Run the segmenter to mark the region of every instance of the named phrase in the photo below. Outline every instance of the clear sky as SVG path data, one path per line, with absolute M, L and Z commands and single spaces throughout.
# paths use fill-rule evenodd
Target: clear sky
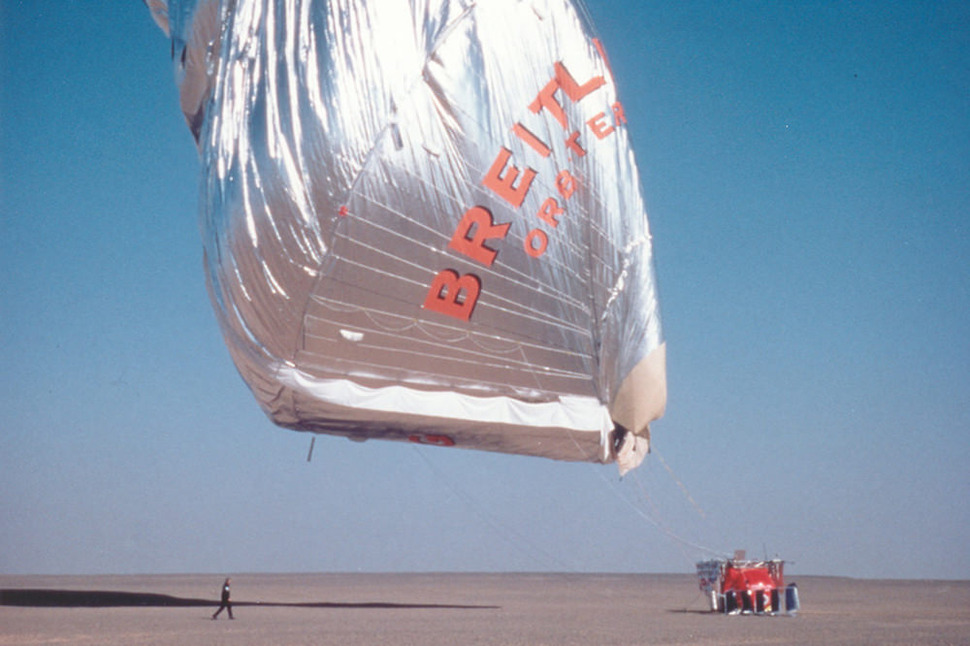
M 140 1 L 0 0 L 0 560 L 0 573 L 116 573 L 169 572 L 509 570 L 691 572 L 696 558 L 740 548 L 789 559 L 791 573 L 883 577 L 970 578 L 970 33 L 970 5 L 964 2 L 673 2 L 590 0 L 589 7 L 611 59 L 637 153 L 653 231 L 668 351 L 669 402 L 666 416 L 652 427 L 657 452 L 622 481 L 614 467 L 321 437 L 308 465 L 309 436 L 276 428 L 265 419 L 231 364 L 205 293 L 197 215 L 198 157 L 178 107 L 167 42 Z

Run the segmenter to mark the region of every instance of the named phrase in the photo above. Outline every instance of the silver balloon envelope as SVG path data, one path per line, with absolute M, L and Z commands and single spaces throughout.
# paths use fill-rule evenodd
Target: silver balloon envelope
M 238 370 L 269 417 L 282 427 L 359 439 L 380 438 L 583 461 L 618 462 L 622 471 L 638 466 L 649 446 L 649 423 L 662 415 L 666 399 L 665 359 L 649 230 L 624 111 L 603 49 L 582 10 L 569 0 L 146 0 L 156 20 L 170 35 L 182 110 L 201 150 L 201 216 L 208 284 L 223 334 Z

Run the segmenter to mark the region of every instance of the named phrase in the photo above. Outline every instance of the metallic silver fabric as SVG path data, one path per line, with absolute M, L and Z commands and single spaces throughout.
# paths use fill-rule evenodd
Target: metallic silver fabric
M 149 0 L 155 19 L 170 32 L 183 112 L 200 148 L 202 163 L 202 223 L 209 287 L 227 345 L 242 376 L 268 415 L 283 427 L 364 439 L 377 437 L 576 460 L 613 461 L 625 435 L 614 428 L 620 388 L 637 366 L 652 365 L 624 389 L 622 409 L 641 408 L 628 435 L 647 437 L 646 422 L 662 415 L 665 392 L 662 337 L 648 226 L 623 111 L 603 49 L 573 1 L 558 0 Z

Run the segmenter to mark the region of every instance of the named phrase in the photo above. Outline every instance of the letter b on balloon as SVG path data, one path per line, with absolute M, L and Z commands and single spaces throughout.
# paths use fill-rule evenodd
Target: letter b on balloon
M 475 274 L 468 274 L 460 275 L 452 269 L 446 269 L 439 272 L 433 280 L 423 306 L 426 309 L 438 312 L 465 321 L 469 320 L 478 298 L 481 287 L 480 279 Z

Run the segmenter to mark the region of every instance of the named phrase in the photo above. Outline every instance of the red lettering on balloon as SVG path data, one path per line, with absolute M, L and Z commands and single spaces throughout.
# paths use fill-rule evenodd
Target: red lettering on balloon
M 576 180 L 568 170 L 563 170 L 557 175 L 556 182 L 557 188 L 560 194 L 564 199 L 568 199 L 572 196 L 576 189 Z
M 491 266 L 498 252 L 485 244 L 487 240 L 495 238 L 505 239 L 511 223 L 494 225 L 491 212 L 482 206 L 476 206 L 467 210 L 458 224 L 448 246 L 452 249 L 469 257 L 486 266 Z
M 603 75 L 594 75 L 581 84 L 561 62 L 554 62 L 554 75 L 539 91 L 527 108 L 536 115 L 545 110 L 569 135 L 564 140 L 565 150 L 577 157 L 584 157 L 589 151 L 580 140 L 580 131 L 570 127 L 565 106 L 566 102 L 578 103 L 607 83 Z M 448 243 L 448 248 L 483 266 L 492 267 L 501 249 L 500 243 L 507 238 L 513 222 L 495 224 L 491 209 L 480 204 L 468 207 L 458 222 Z M 435 274 L 422 307 L 466 322 L 470 320 L 482 289 L 482 280 L 473 273 L 460 274 L 456 269 L 445 269 Z M 579 179 L 557 159 L 557 173 L 554 184 L 558 195 L 546 197 L 535 214 L 543 224 L 530 230 L 523 239 L 524 250 L 530 257 L 539 258 L 544 255 L 564 213 L 567 202 L 578 189 Z M 483 186 L 516 209 L 521 208 L 538 175 L 536 170 L 513 163 L 513 152 L 503 145 L 481 180 Z M 585 143 L 595 148 L 597 140 L 604 140 L 627 122 L 622 105 L 616 102 L 584 122 L 593 137 L 583 136 Z M 528 157 L 533 152 L 544 158 L 550 158 L 554 144 L 560 155 L 563 147 L 556 141 L 547 143 L 521 122 L 514 122 L 510 132 L 527 147 L 519 147 L 519 154 Z M 407 437 L 413 441 L 451 446 L 454 442 L 449 436 L 414 434 Z M 608 72 L 609 64 L 601 43 L 593 42 Z M 594 111 L 583 108 L 582 114 L 588 115 Z M 347 209 L 341 209 L 340 215 L 347 215 Z M 575 109 L 570 114 L 577 115 L 582 113 Z M 548 186 L 547 182 L 534 185 Z
M 578 157 L 582 157 L 586 155 L 586 151 L 580 145 L 578 141 L 579 135 L 579 131 L 574 131 L 570 137 L 566 140 L 566 144 L 568 148 L 574 152 Z
M 554 228 L 558 226 L 558 216 L 564 212 L 564 208 L 560 207 L 557 201 L 554 197 L 548 197 L 541 206 L 537 214 L 538 217 L 550 225 Z
M 603 76 L 595 76 L 589 79 L 586 83 L 579 85 L 563 64 L 560 62 L 555 63 L 556 81 L 568 97 L 576 103 L 592 92 L 604 85 L 606 81 Z
M 611 76 L 613 76 L 612 69 L 607 55 L 604 47 L 601 41 L 597 38 L 593 38 L 593 43 L 609 71 Z
M 544 109 L 550 112 L 554 118 L 558 121 L 564 130 L 568 129 L 566 116 L 562 106 L 555 97 L 555 91 L 562 89 L 565 95 L 575 103 L 605 84 L 604 76 L 594 76 L 586 82 L 580 85 L 561 62 L 556 62 L 555 67 L 555 77 L 545 85 L 528 108 L 534 113 L 537 114 Z
M 537 115 L 542 109 L 548 110 L 559 123 L 564 130 L 568 128 L 565 114 L 561 106 L 554 96 L 555 92 L 559 89 L 559 85 L 555 77 L 539 92 L 535 100 L 529 105 L 529 109 Z
M 524 248 L 527 253 L 534 258 L 538 258 L 544 254 L 547 248 L 548 242 L 548 237 L 546 233 L 540 229 L 534 229 L 529 231 L 524 241 Z
M 543 157 L 548 157 L 551 152 L 548 146 L 520 123 L 516 123 L 513 127 L 513 131 L 517 137 L 527 144 Z
M 516 207 L 521 206 L 537 173 L 528 167 L 522 172 L 522 177 L 517 186 L 515 184 L 521 170 L 513 165 L 508 165 L 512 152 L 503 146 L 483 180 L 482 184 Z
M 468 274 L 460 275 L 452 269 L 446 269 L 439 272 L 433 280 L 425 300 L 423 307 L 427 309 L 465 321 L 469 320 L 478 298 L 481 287 L 481 280 L 475 274 Z
M 601 112 L 592 118 L 588 120 L 587 124 L 596 137 L 601 140 L 613 133 L 615 128 L 604 120 L 606 116 L 604 112 Z

